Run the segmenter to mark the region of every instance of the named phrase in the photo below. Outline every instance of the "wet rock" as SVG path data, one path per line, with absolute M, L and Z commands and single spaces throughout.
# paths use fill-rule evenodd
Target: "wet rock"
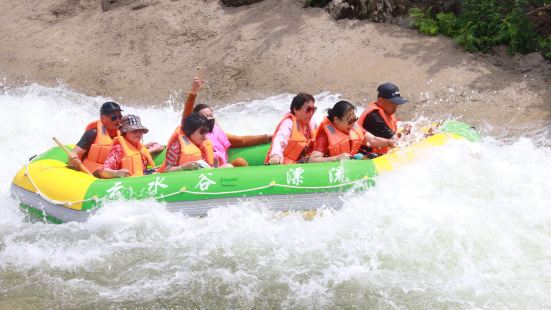
M 407 15 L 408 11 L 411 6 L 410 2 L 406 0 L 372 0 L 368 2 L 366 9 L 366 14 L 369 20 L 376 22 L 388 22 L 395 23 L 397 22 L 396 17 L 402 15 Z
M 368 19 L 375 22 L 386 22 L 395 23 L 400 25 L 409 26 L 410 20 L 409 22 L 408 11 L 411 6 L 410 2 L 406 0 L 332 0 L 327 7 L 327 10 L 334 19 L 353 18 L 364 19 Z
M 545 6 L 528 12 L 529 19 L 533 22 L 536 32 L 537 32 L 544 37 L 551 35 L 551 3 Z
M 538 71 L 545 72 L 551 70 L 551 66 L 541 65 L 546 62 L 543 57 L 540 53 L 535 52 L 524 55 L 515 55 L 512 62 L 516 64 L 516 69 L 523 73 L 528 72 L 532 73 Z
M 131 4 L 137 1 L 138 0 L 102 0 L 101 3 L 101 7 L 103 12 L 108 11 L 114 8 Z
M 358 13 L 361 7 L 360 1 L 350 0 L 332 0 L 328 5 L 326 9 L 332 17 L 336 20 L 347 18 L 354 18 L 358 17 Z
M 261 1 L 263 0 L 221 0 L 222 4 L 223 4 L 226 6 L 238 7 L 239 6 L 248 5 L 256 3 Z
M 138 10 L 151 6 L 156 5 L 160 3 L 159 1 L 145 0 L 102 0 L 101 5 L 102 3 L 102 9 L 104 12 L 118 7 L 129 6 L 131 10 Z
M 55 23 L 75 16 L 84 10 L 93 9 L 97 9 L 97 3 L 89 2 L 78 0 L 65 0 L 63 1 L 58 1 L 53 5 L 49 7 L 49 14 L 40 14 L 35 18 L 45 21 L 49 23 Z

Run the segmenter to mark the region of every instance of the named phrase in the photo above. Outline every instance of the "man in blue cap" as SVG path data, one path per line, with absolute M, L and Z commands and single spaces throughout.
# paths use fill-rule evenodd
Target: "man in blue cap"
M 398 87 L 394 84 L 390 83 L 385 83 L 377 86 L 378 96 L 377 101 L 371 102 L 367 107 L 358 120 L 358 124 L 364 128 L 365 130 L 378 137 L 389 139 L 389 143 L 387 147 L 374 148 L 370 151 L 378 155 L 385 154 L 390 148 L 394 146 L 397 133 L 397 120 L 395 116 L 395 112 L 399 106 L 407 102 L 407 100 L 401 97 Z

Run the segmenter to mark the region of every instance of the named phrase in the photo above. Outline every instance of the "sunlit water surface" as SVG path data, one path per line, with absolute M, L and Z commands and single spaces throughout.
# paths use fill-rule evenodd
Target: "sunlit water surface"
M 283 215 L 269 211 L 265 205 L 245 203 L 239 206 L 213 209 L 205 218 L 192 218 L 164 211 L 163 204 L 152 201 L 117 202 L 107 205 L 87 222 L 56 225 L 30 221 L 9 196 L 10 180 L 28 158 L 53 146 L 51 137 L 55 136 L 65 143 L 75 143 L 83 132 L 83 127 L 98 116 L 98 108 L 107 98 L 91 98 L 62 88 L 35 86 L 0 91 L 1 122 L 0 145 L 3 155 L 0 183 L 0 308 L 271 308 L 497 308 L 530 309 L 551 307 L 551 201 L 549 194 L 551 175 L 551 150 L 536 137 L 514 139 L 505 143 L 486 136 L 481 143 L 454 142 L 432 150 L 421 159 L 377 179 L 377 186 L 364 193 L 345 196 L 345 206 L 339 210 L 325 209 L 309 222 L 299 214 Z M 238 134 L 271 132 L 281 115 L 288 110 L 292 95 L 285 94 L 257 101 L 237 103 L 215 111 L 218 120 L 227 131 Z M 150 131 L 145 140 L 165 142 L 179 121 L 180 109 L 176 103 L 146 108 L 124 107 L 125 113 L 139 114 Z M 319 108 L 315 119 L 321 120 L 323 111 L 339 99 L 338 95 L 325 93 L 316 96 Z

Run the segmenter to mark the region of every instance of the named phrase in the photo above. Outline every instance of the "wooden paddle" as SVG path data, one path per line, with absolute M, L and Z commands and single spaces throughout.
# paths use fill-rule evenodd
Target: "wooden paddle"
M 68 156 L 72 155 L 71 154 L 71 153 L 56 137 L 52 137 L 52 138 L 57 145 L 63 149 Z M 92 176 L 94 175 L 81 163 L 80 162 L 79 169 L 79 170 Z

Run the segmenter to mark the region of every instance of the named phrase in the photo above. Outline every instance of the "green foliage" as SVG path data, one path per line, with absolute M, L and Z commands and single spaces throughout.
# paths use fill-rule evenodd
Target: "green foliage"
M 551 0 L 529 0 L 528 3 L 532 6 L 537 7 L 541 7 L 543 6 L 551 3 Z
M 503 43 L 503 35 L 501 32 L 501 13 L 495 1 L 491 0 L 478 1 L 474 0 L 465 0 L 462 5 L 462 13 L 458 19 L 458 24 L 457 35 L 453 38 L 468 51 L 473 52 L 478 51 L 487 52 L 497 45 Z
M 541 37 L 538 43 L 539 47 L 539 48 L 543 56 L 548 59 L 551 60 L 551 35 L 550 35 L 546 38 Z
M 525 54 L 536 50 L 538 43 L 538 36 L 534 29 L 533 25 L 522 11 L 522 7 L 528 4 L 524 1 L 515 1 L 513 9 L 509 15 L 503 20 L 502 31 L 504 37 L 504 41 L 508 42 L 510 54 L 518 52 Z
M 305 7 L 324 7 L 332 0 L 306 0 L 305 3 Z
M 438 27 L 440 33 L 449 36 L 454 36 L 457 32 L 458 25 L 456 24 L 458 23 L 457 18 L 454 13 L 439 13 L 436 15 L 436 19 Z
M 413 27 L 419 29 L 420 32 L 430 35 L 434 35 L 438 34 L 439 29 L 435 20 L 430 17 L 427 13 L 417 8 L 412 8 L 409 13 L 413 20 Z
M 551 0 L 463 0 L 461 6 L 461 10 L 458 16 L 452 13 L 440 13 L 435 16 L 430 15 L 430 8 L 425 11 L 418 9 L 410 9 L 410 15 L 413 21 L 413 27 L 426 34 L 434 35 L 438 33 L 452 37 L 460 45 L 466 50 L 472 52 L 490 52 L 495 45 L 504 44 L 509 45 L 509 53 L 527 53 L 540 50 L 547 59 L 551 57 L 551 37 L 546 39 L 541 37 L 536 33 L 533 25 L 525 13 L 528 8 L 539 7 L 549 4 Z

